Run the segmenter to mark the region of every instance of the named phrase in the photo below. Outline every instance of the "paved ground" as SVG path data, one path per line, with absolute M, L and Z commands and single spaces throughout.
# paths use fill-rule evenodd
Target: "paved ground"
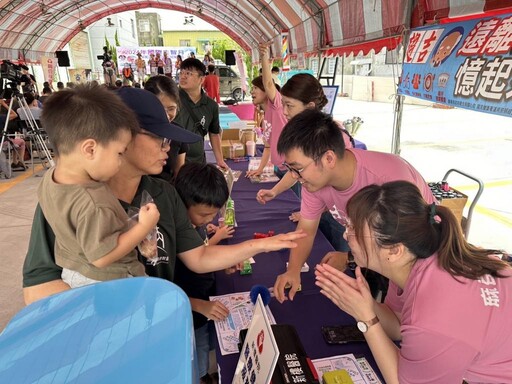
M 403 115 L 401 135 L 401 155 L 420 171 L 427 181 L 440 181 L 449 169 L 454 168 L 470 174 L 482 180 L 485 185 L 484 191 L 475 208 L 469 233 L 469 241 L 479 246 L 503 249 L 512 252 L 512 158 L 512 127 L 510 118 L 502 117 L 459 109 L 439 109 L 431 107 L 405 105 Z M 342 120 L 356 116 L 362 116 L 364 123 L 355 137 L 366 143 L 369 149 L 387 152 L 391 150 L 393 118 L 393 104 L 361 102 L 338 98 L 335 110 L 335 118 Z M 448 178 L 448 183 L 473 198 L 477 191 L 477 183 L 465 177 L 452 173 Z M 466 216 L 470 203 L 466 204 Z
M 401 140 L 401 155 L 415 166 L 428 181 L 440 181 L 448 169 L 457 168 L 480 178 L 485 184 L 485 189 L 474 211 L 469 240 L 480 246 L 504 249 L 512 253 L 512 152 L 512 126 L 511 119 L 457 109 L 438 109 L 427 107 L 406 105 L 404 109 Z M 23 307 L 21 284 L 21 269 L 27 248 L 32 217 L 36 202 L 36 189 L 43 171 L 37 171 L 34 176 L 30 170 L 22 174 L 18 172 L 15 180 L 0 180 L 0 241 L 2 262 L 0 266 L 0 330 L 4 328 L 11 317 Z M 359 115 L 365 121 L 355 137 L 367 144 L 369 149 L 389 152 L 391 147 L 393 119 L 393 104 L 361 102 L 338 98 L 335 107 L 335 117 L 342 121 Z M 448 182 L 472 197 L 476 192 L 476 184 L 470 180 L 450 175 Z

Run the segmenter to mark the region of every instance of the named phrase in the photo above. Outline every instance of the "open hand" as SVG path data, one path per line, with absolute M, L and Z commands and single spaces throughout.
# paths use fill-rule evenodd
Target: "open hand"
M 316 285 L 322 288 L 320 292 L 328 298 L 342 310 L 348 313 L 356 319 L 370 319 L 375 317 L 374 302 L 369 286 L 361 271 L 360 267 L 356 267 L 356 277 L 355 279 L 327 264 L 318 264 L 315 269 Z
M 301 230 L 296 230 L 298 231 L 289 232 L 285 234 L 280 234 L 273 236 L 255 240 L 253 241 L 258 241 L 263 247 L 265 252 L 276 251 L 280 250 L 284 248 L 295 248 L 298 244 L 293 240 L 297 240 L 308 236 L 305 232 Z
M 260 169 L 256 170 L 247 171 L 245 177 L 248 178 L 252 177 L 259 176 L 263 173 L 263 170 L 258 170 Z
M 229 310 L 225 305 L 218 301 L 202 301 L 200 306 L 195 310 L 200 313 L 209 319 L 213 320 L 218 321 L 224 320 L 229 314 Z
M 233 226 L 229 226 L 225 225 L 227 226 L 218 227 L 216 228 L 214 236 L 216 240 L 220 241 L 224 239 L 231 238 L 232 238 L 235 231 L 235 229 Z

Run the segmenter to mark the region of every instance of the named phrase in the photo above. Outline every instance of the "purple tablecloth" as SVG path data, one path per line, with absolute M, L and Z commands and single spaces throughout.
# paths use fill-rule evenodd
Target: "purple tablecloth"
M 350 353 L 366 357 L 376 371 L 376 365 L 366 343 L 357 343 L 333 346 L 326 343 L 321 335 L 321 326 L 351 324 L 355 322 L 353 318 L 340 310 L 329 300 L 319 293 L 319 289 L 314 283 L 314 267 L 326 253 L 333 250 L 329 243 L 322 234 L 318 231 L 312 252 L 307 262 L 310 268 L 309 272 L 301 274 L 302 291 L 297 294 L 293 302 L 287 301 L 281 305 L 273 297 L 269 305 L 278 324 L 291 324 L 296 328 L 307 353 L 313 359 Z M 300 202 L 290 189 L 263 206 L 256 202 L 255 195 L 260 188 L 270 189 L 273 184 L 253 184 L 242 176 L 234 185 L 232 195 L 235 202 L 236 219 L 238 224 L 234 238 L 230 239 L 227 243 L 232 244 L 253 238 L 255 232 L 265 233 L 272 229 L 276 234 L 294 230 L 296 225 L 287 219 L 290 213 L 299 210 Z M 237 292 L 250 291 L 251 287 L 256 284 L 272 287 L 277 276 L 285 271 L 289 255 L 289 250 L 256 255 L 252 275 L 242 276 L 238 273 L 227 275 L 223 272 L 216 273 L 217 295 Z M 222 356 L 217 347 L 217 360 L 221 370 L 222 383 L 231 383 L 238 358 L 238 354 Z M 228 163 L 233 169 L 246 170 L 248 162 L 234 163 L 230 161 Z

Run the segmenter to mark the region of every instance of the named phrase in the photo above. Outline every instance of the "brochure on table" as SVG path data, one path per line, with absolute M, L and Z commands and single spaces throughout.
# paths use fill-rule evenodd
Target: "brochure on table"
M 233 384 L 242 384 L 250 382 L 256 384 L 266 384 L 270 383 L 279 355 L 279 350 L 271 328 L 271 324 L 267 316 L 267 312 L 263 303 L 260 295 L 258 295 L 254 310 L 254 314 L 240 353 L 240 355 L 233 379 Z
M 259 183 L 278 182 L 279 178 L 274 174 L 274 165 L 269 162 L 265 167 L 262 174 L 258 176 L 251 177 L 250 180 L 252 183 Z M 261 158 L 258 157 L 254 158 L 250 158 L 248 166 L 248 171 L 255 170 L 259 168 L 261 162 Z
M 227 307 L 229 311 L 228 317 L 221 321 L 215 321 L 215 326 L 218 337 L 218 342 L 220 349 L 222 355 L 234 354 L 239 352 L 238 348 L 239 334 L 240 330 L 248 328 L 252 319 L 255 308 L 250 299 L 250 292 L 242 292 L 216 296 L 211 296 L 209 301 L 219 301 Z M 276 324 L 275 320 L 268 306 L 265 309 L 271 324 Z
M 382 384 L 377 375 L 368 362 L 364 357 L 357 358 L 352 354 L 347 354 L 345 355 L 341 355 L 318 359 L 312 360 L 312 362 L 319 376 L 320 383 L 322 380 L 322 375 L 326 372 L 344 369 L 348 372 L 354 384 Z

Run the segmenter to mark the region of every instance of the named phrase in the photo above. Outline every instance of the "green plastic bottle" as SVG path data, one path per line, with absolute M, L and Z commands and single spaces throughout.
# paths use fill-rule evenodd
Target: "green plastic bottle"
M 224 221 L 225 225 L 230 226 L 234 226 L 235 224 L 235 205 L 233 200 L 229 196 L 226 206 L 224 217 Z
M 240 275 L 245 275 L 252 274 L 252 266 L 250 262 L 250 259 L 248 259 L 243 262 L 242 268 L 240 271 Z

